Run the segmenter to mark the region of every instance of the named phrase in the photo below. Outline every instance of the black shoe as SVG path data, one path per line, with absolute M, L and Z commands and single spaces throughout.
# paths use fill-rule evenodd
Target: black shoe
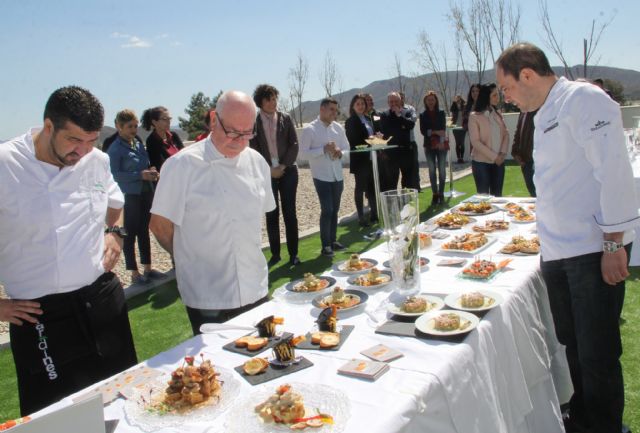
M 346 247 L 342 244 L 336 241 L 332 243 L 332 249 L 335 251 L 341 251 L 346 249 Z
M 290 259 L 289 264 L 292 266 L 296 266 L 301 264 L 301 262 L 298 256 L 294 256 L 294 257 Z
M 364 227 L 370 227 L 370 223 L 365 220 L 359 220 L 359 226 Z
M 370 220 L 371 225 L 374 225 L 379 223 L 379 220 L 377 216 L 375 217 L 371 217 Z
M 334 256 L 334 252 L 331 247 L 327 246 L 325 247 L 323 247 L 321 251 L 321 254 L 326 257 L 332 257 Z
M 272 256 L 270 260 L 268 262 L 268 266 L 270 267 L 274 265 L 280 261 L 281 259 L 281 257 L 279 256 Z

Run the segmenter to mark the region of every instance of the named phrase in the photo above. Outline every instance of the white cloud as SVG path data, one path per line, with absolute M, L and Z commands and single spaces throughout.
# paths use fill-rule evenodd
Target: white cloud
M 151 43 L 136 36 L 130 36 L 128 42 L 126 43 L 121 45 L 122 48 L 146 48 L 151 47 Z
M 157 39 L 164 39 L 169 37 L 170 36 L 166 33 L 162 33 L 164 34 L 157 35 L 156 38 Z
M 110 36 L 112 38 L 130 38 L 131 36 L 132 35 L 116 32 L 112 32 Z
M 170 43 L 170 46 L 173 47 L 177 47 L 182 45 L 182 43 L 178 41 L 174 41 Z

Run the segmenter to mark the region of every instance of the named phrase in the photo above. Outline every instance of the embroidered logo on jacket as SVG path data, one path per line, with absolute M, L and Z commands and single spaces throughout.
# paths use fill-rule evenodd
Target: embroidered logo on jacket
M 610 122 L 608 121 L 606 121 L 598 120 L 594 126 L 595 127 L 593 127 L 589 129 L 593 132 L 601 128 L 610 124 Z

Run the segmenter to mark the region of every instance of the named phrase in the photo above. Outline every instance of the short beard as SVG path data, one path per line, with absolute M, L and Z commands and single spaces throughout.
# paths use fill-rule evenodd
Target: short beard
M 50 140 L 49 145 L 50 150 L 51 154 L 54 158 L 56 160 L 61 164 L 64 166 L 74 166 L 77 161 L 72 163 L 65 161 L 65 157 L 71 154 L 75 153 L 76 152 L 71 152 L 70 154 L 63 156 L 59 154 L 56 150 L 55 145 L 55 139 L 57 135 L 57 131 L 54 131 Z

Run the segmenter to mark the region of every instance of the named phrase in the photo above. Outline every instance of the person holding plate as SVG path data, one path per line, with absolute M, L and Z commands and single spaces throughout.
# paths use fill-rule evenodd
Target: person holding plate
M 496 76 L 506 102 L 513 102 L 524 112 L 538 111 L 534 118 L 535 127 L 533 157 L 536 167 L 534 178 L 537 195 L 537 226 L 541 250 L 541 271 L 546 284 L 558 342 L 565 345 L 574 391 L 570 405 L 567 431 L 586 431 L 600 433 L 621 431 L 624 406 L 624 389 L 621 362 L 622 346 L 619 323 L 625 295 L 625 280 L 628 276 L 628 254 L 635 235 L 634 230 L 640 223 L 632 169 L 626 149 L 620 107 L 600 89 L 587 83 L 574 82 L 555 75 L 544 52 L 531 43 L 518 43 L 506 49 L 496 61 Z

